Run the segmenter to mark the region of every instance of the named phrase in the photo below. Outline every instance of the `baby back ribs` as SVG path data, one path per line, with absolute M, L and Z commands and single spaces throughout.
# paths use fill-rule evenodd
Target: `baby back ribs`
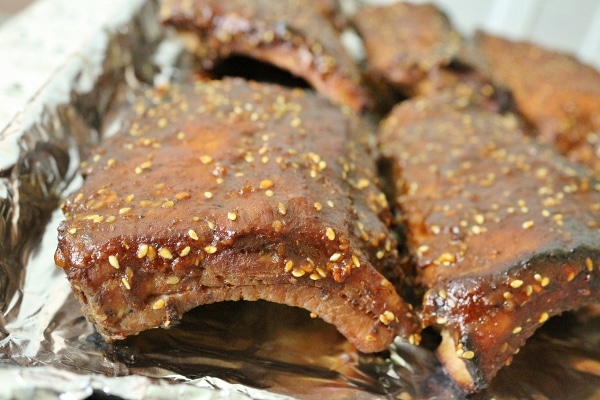
M 355 110 L 362 110 L 366 103 L 366 94 L 361 87 L 361 78 L 359 69 L 344 47 L 334 23 L 331 2 L 310 1 L 306 2 L 267 0 L 168 0 L 162 5 L 161 16 L 166 25 L 174 27 L 180 34 L 189 51 L 197 55 L 205 69 L 211 70 L 222 60 L 232 55 L 245 55 L 276 66 L 304 79 L 318 91 L 336 103 L 346 105 Z
M 498 370 L 505 365 L 539 326 L 552 316 L 565 311 L 600 302 L 600 183 L 590 173 L 567 161 L 552 149 L 523 134 L 514 115 L 500 115 L 485 109 L 477 97 L 445 92 L 442 97 L 409 100 L 397 106 L 380 126 L 379 139 L 382 153 L 393 160 L 396 202 L 407 230 L 408 244 L 416 265 L 418 281 L 426 290 L 421 311 L 424 325 L 440 328 L 443 340 L 437 352 L 449 373 L 467 392 L 486 387 Z
M 513 41 L 483 32 L 478 32 L 475 37 L 475 41 L 494 78 L 508 86 L 513 93 L 514 99 L 519 112 L 532 124 L 541 140 L 554 146 L 571 160 L 582 163 L 593 169 L 596 174 L 600 174 L 600 73 L 592 67 L 584 64 L 571 55 L 545 48 L 529 42 Z
M 82 188 L 65 200 L 63 208 L 66 218 L 59 226 L 59 242 L 55 257 L 56 264 L 64 269 L 86 316 L 108 342 L 151 328 L 171 326 L 185 312 L 201 304 L 230 300 L 264 300 L 302 307 L 331 323 L 362 352 L 383 351 L 397 335 L 417 340 L 417 327 L 412 312 L 383 273 L 398 276 L 396 240 L 387 228 L 392 218 L 384 195 L 379 189 L 374 164 L 374 137 L 360 120 L 310 91 L 288 89 L 270 84 L 249 83 L 239 78 L 228 78 L 221 81 L 206 81 L 147 92 L 135 106 L 137 113 L 120 133 L 104 142 L 91 161 Z

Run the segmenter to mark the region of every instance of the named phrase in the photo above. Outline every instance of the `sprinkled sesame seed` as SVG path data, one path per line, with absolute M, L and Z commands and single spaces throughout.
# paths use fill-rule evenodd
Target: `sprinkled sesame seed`
M 272 226 L 274 230 L 276 233 L 280 233 L 281 232 L 283 227 L 283 223 L 281 221 L 277 220 L 275 220 L 272 224 Z
M 201 163 L 207 165 L 205 164 L 210 164 L 213 160 L 213 158 L 209 155 L 203 155 L 199 157 L 201 158 L 200 159 Z
M 119 269 L 120 267 L 119 262 L 116 256 L 114 255 L 110 255 L 108 258 L 109 264 L 116 269 Z
M 212 245 L 207 245 L 209 246 L 204 247 L 204 251 L 208 254 L 212 254 L 216 253 L 217 249 L 217 247 Z
M 147 251 L 147 255 L 148 259 L 152 261 L 153 260 L 155 259 L 157 255 L 156 250 L 154 246 L 149 246 Z
M 137 255 L 138 258 L 142 258 L 146 256 L 148 252 L 149 248 L 150 247 L 146 244 L 140 244 L 138 248 Z
M 180 257 L 184 257 L 188 255 L 189 254 L 191 250 L 190 246 L 186 246 L 184 249 L 183 248 L 179 254 Z
M 131 207 L 125 207 L 118 210 L 119 214 L 124 214 L 130 211 L 131 209 Z
M 228 212 L 227 214 L 227 218 L 232 221 L 235 221 L 237 218 L 237 214 L 234 212 Z
M 533 227 L 534 225 L 534 221 L 532 220 L 531 220 L 524 222 L 522 225 L 523 229 L 528 229 Z
M 292 271 L 292 275 L 295 277 L 302 277 L 307 272 L 302 269 L 293 269 Z
M 176 284 L 180 282 L 180 278 L 176 276 L 171 276 L 167 278 L 166 283 L 172 285 Z
M 170 208 L 174 207 L 174 201 L 170 200 L 165 202 L 160 206 L 163 208 Z
M 589 272 L 593 271 L 593 264 L 592 260 L 588 257 L 587 259 L 586 257 L 586 268 Z
M 315 281 L 323 278 L 317 273 L 315 272 L 309 275 L 309 277 L 311 280 L 315 280 Z
M 443 325 L 447 323 L 448 322 L 446 318 L 441 316 L 436 318 L 436 323 L 440 325 Z
M 355 267 L 360 268 L 361 264 L 359 259 L 356 255 L 352 255 L 352 259 L 353 263 L 355 266 Z
M 153 305 L 152 307 L 155 311 L 156 310 L 164 308 L 165 304 L 166 304 L 165 300 L 161 298 L 162 299 L 158 299 Z
M 334 207 L 334 205 L 333 201 L 329 200 L 328 199 L 327 204 L 328 206 L 332 208 Z
M 180 200 L 185 200 L 190 198 L 191 197 L 190 193 L 186 192 L 180 192 L 176 194 L 175 195 L 175 199 Z
M 335 238 L 336 237 L 335 232 L 331 227 L 327 227 L 326 230 L 326 237 L 331 241 L 333 241 Z
M 269 179 L 264 179 L 260 181 L 260 187 L 263 189 L 269 189 L 273 187 L 274 185 L 273 181 Z
M 294 263 L 292 260 L 288 260 L 285 265 L 285 269 L 284 267 L 285 272 L 289 272 L 293 269 Z
M 314 206 L 317 211 L 319 211 L 323 208 L 322 207 L 321 203 L 317 202 L 316 203 L 315 201 Z
M 67 231 L 71 234 L 75 234 L 77 232 L 77 228 L 72 228 Z
M 466 359 L 473 359 L 475 355 L 476 354 L 472 351 L 469 350 L 467 351 L 462 352 L 461 358 Z
M 278 202 L 278 212 L 282 215 L 286 215 L 287 210 L 284 204 L 280 202 L 279 204 Z
M 542 287 L 546 287 L 550 282 L 550 281 L 549 277 L 543 277 L 541 281 L 541 283 L 540 281 Z
M 204 192 L 204 196 L 209 199 L 213 197 L 213 193 L 209 191 L 205 191 L 207 192 Z
M 160 256 L 165 259 L 172 259 L 173 257 L 172 253 L 171 252 L 168 248 L 162 247 L 164 248 L 160 248 L 158 252 L 159 256 Z
M 334 262 L 339 260 L 342 256 L 340 253 L 335 253 L 330 256 L 330 261 L 334 261 Z
M 396 317 L 395 316 L 391 311 L 387 310 L 379 316 L 379 321 L 385 325 L 387 326 L 388 325 L 395 320 Z
M 522 286 L 524 282 L 521 280 L 518 279 L 511 281 L 510 284 L 511 287 L 516 289 Z
M 518 326 L 516 327 L 515 327 L 512 331 L 513 334 L 517 334 L 521 332 L 522 331 L 522 327 Z
M 370 183 L 369 179 L 361 178 L 357 183 L 356 187 L 359 189 L 364 189 L 368 187 L 369 187 Z
M 543 312 L 539 317 L 538 321 L 539 323 L 543 323 L 547 321 L 549 318 L 549 314 L 547 312 Z
M 192 229 L 188 230 L 188 236 L 194 240 L 198 240 L 199 238 L 196 232 Z
M 130 290 L 131 288 L 129 281 L 128 282 L 127 278 L 123 277 L 121 280 L 124 286 L 127 290 Z
M 265 191 L 265 195 L 268 197 L 272 197 L 274 196 L 274 192 L 271 190 L 269 189 Z

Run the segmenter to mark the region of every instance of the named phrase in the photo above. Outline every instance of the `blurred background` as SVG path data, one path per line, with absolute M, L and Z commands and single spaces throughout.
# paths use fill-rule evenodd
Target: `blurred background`
M 583 61 L 594 65 L 600 69 L 600 1 L 595 0 L 454 0 L 410 0 L 416 3 L 434 2 L 448 13 L 457 28 L 468 34 L 479 28 L 483 28 L 491 32 L 518 39 L 530 39 L 540 44 L 572 53 Z M 33 2 L 33 0 L 0 0 L 0 23 Z M 378 3 L 382 4 L 394 2 L 396 0 L 348 0 L 352 1 Z

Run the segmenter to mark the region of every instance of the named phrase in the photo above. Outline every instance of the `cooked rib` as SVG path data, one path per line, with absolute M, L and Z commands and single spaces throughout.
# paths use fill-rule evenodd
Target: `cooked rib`
M 277 66 L 305 79 L 318 91 L 337 103 L 346 105 L 355 110 L 362 110 L 366 103 L 366 95 L 361 87 L 360 73 L 354 61 L 346 51 L 331 20 L 331 7 L 319 1 L 303 2 L 268 0 L 166 0 L 162 6 L 161 17 L 166 25 L 174 27 L 180 34 L 189 51 L 198 56 L 204 68 L 211 70 L 220 61 L 232 55 L 246 55 Z
M 438 353 L 448 372 L 466 391 L 474 391 L 487 386 L 498 370 L 505 365 L 539 326 L 550 317 L 565 311 L 600 302 L 600 183 L 588 171 L 568 162 L 552 149 L 540 144 L 521 132 L 518 121 L 513 115 L 500 115 L 484 109 L 477 98 L 445 92 L 440 98 L 410 100 L 397 106 L 381 125 L 379 137 L 382 154 L 393 159 L 397 206 L 401 209 L 409 247 L 417 267 L 417 280 L 426 290 L 421 311 L 424 325 L 433 325 L 442 331 L 443 340 Z
M 507 94 L 501 89 L 496 87 L 487 76 L 484 66 L 471 44 L 456 31 L 447 16 L 438 8 L 431 4 L 416 4 L 401 1 L 385 5 L 363 5 L 356 14 L 353 20 L 355 26 L 364 43 L 368 73 L 374 82 L 384 82 L 408 96 L 413 96 L 433 92 L 453 86 L 460 82 L 469 84 L 492 96 L 495 90 L 499 90 L 502 95 Z
M 535 127 L 541 140 L 554 146 L 571 160 L 580 162 L 592 168 L 596 174 L 600 174 L 600 73 L 592 67 L 584 64 L 571 55 L 539 46 L 529 42 L 513 41 L 479 31 L 475 37 L 475 41 L 494 77 L 512 89 L 517 107 L 524 117 Z
M 417 340 L 416 324 L 412 312 L 383 273 L 399 275 L 395 237 L 389 232 L 390 212 L 375 173 L 373 135 L 360 120 L 313 93 L 266 84 L 248 83 L 240 78 L 205 82 L 152 91 L 141 97 L 135 108 L 137 113 L 118 135 L 104 142 L 92 160 L 82 188 L 67 199 L 63 207 L 66 219 L 59 227 L 59 244 L 54 261 L 65 271 L 87 317 L 108 342 L 151 328 L 171 325 L 186 311 L 202 304 L 228 300 L 264 300 L 302 307 L 335 325 L 360 351 L 369 352 L 384 350 L 397 334 Z

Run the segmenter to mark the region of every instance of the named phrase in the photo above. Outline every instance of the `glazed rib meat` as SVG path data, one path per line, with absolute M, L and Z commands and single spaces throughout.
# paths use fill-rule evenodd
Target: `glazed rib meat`
M 513 41 L 483 32 L 478 32 L 475 37 L 475 41 L 493 76 L 511 89 L 519 112 L 532 124 L 541 140 L 554 146 L 571 160 L 583 163 L 594 170 L 597 176 L 600 172 L 600 73 L 592 67 L 584 64 L 571 55 L 539 46 L 529 42 Z
M 331 2 L 310 1 L 304 2 L 265 0 L 166 0 L 162 6 L 161 17 L 166 25 L 173 27 L 180 33 L 188 50 L 198 56 L 206 70 L 211 70 L 222 60 L 233 55 L 244 55 L 276 66 L 304 79 L 318 91 L 336 103 L 346 105 L 357 111 L 362 110 L 366 103 L 366 95 L 361 86 L 361 78 L 359 69 L 344 47 L 333 22 Z
M 587 170 L 570 163 L 552 149 L 523 134 L 518 121 L 512 114 L 500 115 L 485 109 L 480 99 L 471 95 L 446 92 L 435 98 L 413 99 L 398 105 L 380 126 L 379 139 L 382 153 L 393 161 L 392 173 L 395 184 L 395 203 L 402 212 L 402 221 L 407 232 L 408 245 L 416 266 L 418 283 L 426 290 L 421 311 L 424 325 L 439 328 L 443 338 L 438 354 L 447 371 L 465 391 L 474 391 L 487 386 L 498 370 L 506 364 L 538 327 L 551 317 L 565 311 L 600 302 L 600 182 Z
M 408 96 L 413 96 L 432 92 L 451 87 L 461 82 L 480 88 L 491 97 L 496 87 L 486 75 L 484 65 L 474 50 L 473 46 L 456 31 L 447 16 L 438 8 L 431 4 L 416 4 L 399 1 L 386 5 L 362 5 L 354 17 L 353 22 L 364 43 L 367 73 L 372 81 L 390 86 Z
M 396 240 L 387 227 L 392 220 L 385 197 L 379 189 L 374 163 L 375 152 L 372 132 L 359 120 L 312 92 L 228 78 L 222 81 L 206 81 L 145 93 L 135 107 L 137 113 L 118 135 L 106 141 L 91 160 L 82 188 L 65 200 L 63 208 L 66 218 L 59 228 L 59 243 L 55 258 L 57 265 L 64 269 L 86 316 L 108 342 L 152 328 L 171 326 L 185 312 L 201 304 L 230 300 L 264 300 L 302 307 L 336 326 L 360 351 L 373 352 L 385 349 L 397 335 L 414 340 L 419 337 L 411 310 L 384 274 L 398 278 Z

